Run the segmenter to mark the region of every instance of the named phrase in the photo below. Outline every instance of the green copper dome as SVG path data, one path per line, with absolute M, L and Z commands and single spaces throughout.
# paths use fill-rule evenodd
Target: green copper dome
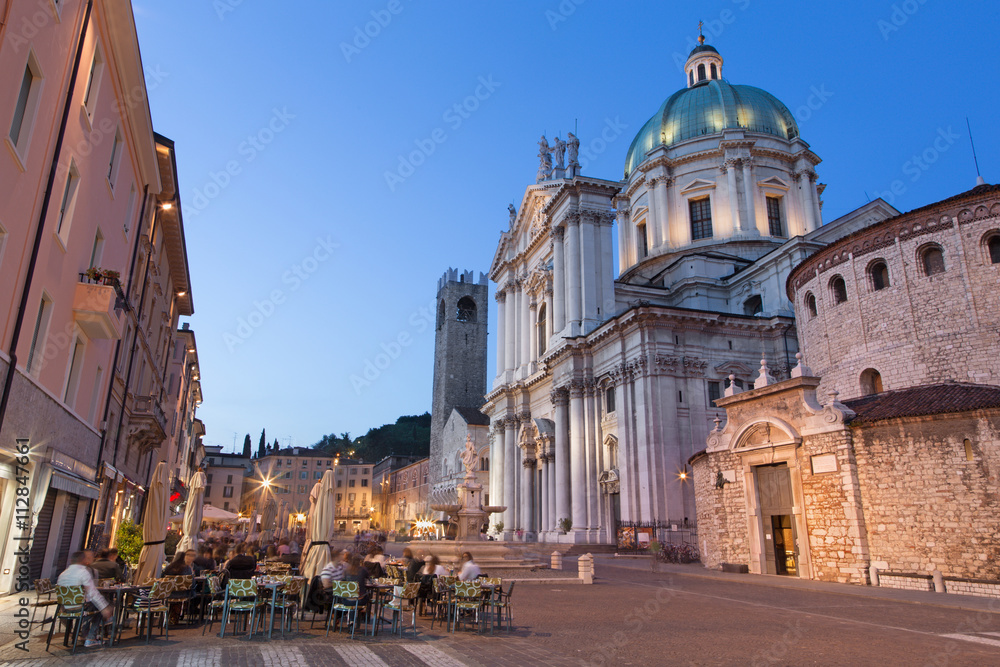
M 665 101 L 658 111 L 641 129 L 630 146 L 625 163 L 625 178 L 644 160 L 647 153 L 660 145 L 668 146 L 691 138 L 719 133 L 726 129 L 738 129 L 769 134 L 789 140 L 798 138 L 798 128 L 792 115 L 784 104 L 767 92 L 755 87 L 744 85 L 732 85 L 721 79 L 712 79 L 678 91 Z

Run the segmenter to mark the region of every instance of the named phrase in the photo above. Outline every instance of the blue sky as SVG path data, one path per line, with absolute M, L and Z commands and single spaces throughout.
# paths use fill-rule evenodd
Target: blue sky
M 631 138 L 669 95 L 685 84 L 680 68 L 704 20 L 706 38 L 725 58 L 723 74 L 730 82 L 759 86 L 783 101 L 797 117 L 802 137 L 819 156 L 827 222 L 880 195 L 904 212 L 971 188 L 976 178 L 964 118 L 972 123 L 981 171 L 988 182 L 997 182 L 999 141 L 996 120 L 999 18 L 982 3 L 915 0 L 823 3 L 747 0 L 672 3 L 581 0 L 470 2 L 399 0 L 269 3 L 246 0 L 182 1 L 167 4 L 138 0 L 134 4 L 154 127 L 175 142 L 196 313 L 190 320 L 198 341 L 205 401 L 200 410 L 209 444 L 240 445 L 247 431 L 255 442 L 262 428 L 283 444 L 310 445 L 327 432 L 362 434 L 370 428 L 430 409 L 433 354 L 432 312 L 437 280 L 449 266 L 487 272 L 511 202 L 517 204 L 537 170 L 537 140 L 580 128 L 585 175 L 620 180 Z M 490 313 L 489 377 L 493 376 L 495 312 Z M 612 142 L 595 141 L 607 127 Z

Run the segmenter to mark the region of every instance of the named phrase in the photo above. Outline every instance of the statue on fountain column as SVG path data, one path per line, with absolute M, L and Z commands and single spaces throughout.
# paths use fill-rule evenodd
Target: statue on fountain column
M 465 450 L 462 455 L 463 462 L 466 472 L 466 479 L 475 479 L 476 465 L 478 461 L 478 455 L 473 444 L 471 434 L 469 434 L 466 441 Z

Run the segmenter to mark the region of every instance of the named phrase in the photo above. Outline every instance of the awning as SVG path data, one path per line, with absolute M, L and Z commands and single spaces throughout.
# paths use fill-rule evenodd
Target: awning
M 100 495 L 100 488 L 92 482 L 57 469 L 53 468 L 50 486 L 82 497 L 97 500 Z

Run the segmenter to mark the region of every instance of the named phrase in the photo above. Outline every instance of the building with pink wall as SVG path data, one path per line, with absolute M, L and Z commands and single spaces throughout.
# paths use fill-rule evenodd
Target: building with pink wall
M 176 382 L 174 397 L 163 386 L 164 369 L 177 338 L 178 316 L 193 314 L 172 142 L 153 132 L 132 8 L 129 0 L 65 0 L 49 3 L 13 0 L 0 4 L 0 226 L 0 524 L 0 593 L 17 586 L 17 544 L 30 551 L 28 578 L 55 577 L 64 567 L 69 553 L 95 537 L 91 529 L 101 498 L 114 495 L 127 474 L 138 494 L 146 484 L 148 466 L 164 446 L 172 447 L 164 405 L 175 413 L 182 383 Z M 27 497 L 30 506 L 20 515 L 15 510 L 15 497 Z M 147 421 L 160 426 L 159 439 L 146 437 Z M 141 504 L 141 495 L 129 499 L 133 515 Z M 28 460 L 17 456 L 28 449 Z

